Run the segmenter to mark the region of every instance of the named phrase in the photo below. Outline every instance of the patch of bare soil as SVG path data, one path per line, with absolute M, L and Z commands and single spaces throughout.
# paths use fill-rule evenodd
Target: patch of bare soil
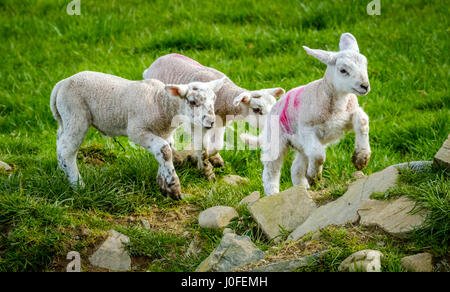
M 201 209 L 198 207 L 192 204 L 185 203 L 178 206 L 176 208 L 168 209 L 161 208 L 155 205 L 144 215 L 122 217 L 118 218 L 106 218 L 112 225 L 117 224 L 121 225 L 136 224 L 141 224 L 140 219 L 144 219 L 148 221 L 151 229 L 164 231 L 176 234 L 182 234 L 186 231 L 185 228 L 197 219 Z

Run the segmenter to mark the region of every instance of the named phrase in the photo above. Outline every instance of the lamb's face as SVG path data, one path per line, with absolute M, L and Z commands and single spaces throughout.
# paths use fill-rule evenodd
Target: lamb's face
M 216 98 L 216 92 L 218 92 L 223 85 L 225 78 L 220 79 L 209 82 L 194 82 L 184 85 L 166 85 L 166 90 L 171 96 L 180 98 L 182 102 L 180 105 L 180 114 L 182 115 L 195 125 L 209 129 L 214 126 L 215 120 L 214 106 Z
M 336 89 L 342 92 L 347 92 L 356 94 L 362 96 L 367 94 L 370 90 L 370 85 L 368 77 L 367 68 L 367 61 L 366 57 L 362 55 L 357 52 L 348 50 L 350 51 L 343 51 L 338 53 L 336 57 L 336 63 L 333 69 L 334 70 L 335 82 Z
M 215 122 L 214 103 L 215 105 L 216 95 L 212 88 L 207 83 L 195 82 L 189 84 L 187 93 L 185 99 L 186 104 L 185 109 L 185 115 L 189 117 L 192 123 L 199 126 L 209 129 L 213 127 Z
M 265 89 L 254 91 L 244 92 L 234 99 L 234 105 L 236 106 L 243 105 L 242 113 L 244 116 L 255 115 L 265 115 L 269 113 L 273 106 L 277 102 L 276 97 L 279 97 L 285 93 L 284 89 L 280 88 L 274 88 L 270 89 Z
M 370 90 L 370 85 L 367 72 L 367 61 L 366 57 L 359 53 L 359 47 L 355 37 L 349 33 L 345 33 L 341 35 L 339 46 L 340 52 L 335 52 L 313 49 L 303 46 L 308 54 L 316 58 L 328 66 L 328 70 L 332 72 L 331 76 L 334 80 L 330 80 L 333 84 L 338 92 L 354 93 L 358 95 L 366 95 Z

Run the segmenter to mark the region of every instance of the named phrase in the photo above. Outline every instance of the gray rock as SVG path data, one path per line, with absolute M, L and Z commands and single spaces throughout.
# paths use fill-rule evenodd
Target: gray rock
M 410 256 L 405 257 L 401 259 L 401 263 L 403 267 L 406 271 L 413 272 L 432 272 L 433 270 L 432 259 L 432 255 L 429 253 L 420 253 L 422 254 L 418 254 Z
M 239 202 L 238 206 L 244 205 L 246 204 L 250 204 L 255 202 L 260 199 L 260 192 L 258 191 L 254 191 L 256 192 L 253 192 L 249 195 L 245 197 Z
M 227 234 L 228 233 L 235 233 L 233 232 L 235 231 L 230 228 L 225 228 L 223 231 L 223 235 Z
M 232 219 L 238 217 L 238 213 L 234 208 L 226 206 L 216 206 L 205 210 L 199 214 L 199 225 L 203 228 L 207 228 L 218 229 L 227 226 Z
M 310 266 L 316 264 L 318 261 L 324 254 L 323 251 L 315 254 L 291 260 L 287 260 L 261 266 L 258 266 L 250 270 L 250 272 L 292 272 L 302 267 Z
M 218 247 L 197 267 L 196 272 L 228 272 L 249 264 L 259 261 L 265 257 L 265 253 L 255 246 L 248 236 L 239 236 L 233 233 L 226 233 L 223 237 Z
M 450 134 L 449 134 L 447 139 L 444 143 L 443 145 L 440 149 L 436 154 L 434 158 L 434 162 L 433 163 L 438 166 L 444 168 L 448 171 L 450 171 Z
M 347 191 L 343 196 L 336 200 L 320 207 L 313 212 L 301 225 L 296 228 L 294 232 L 289 235 L 288 240 L 296 240 L 308 233 L 330 225 L 342 225 L 356 222 L 359 218 L 357 212 L 363 202 L 369 199 L 370 195 L 374 192 L 384 192 L 388 189 L 396 185 L 398 177 L 398 172 L 396 168 L 392 166 L 366 177 L 360 178 L 350 185 Z
M 6 163 L 2 161 L 0 161 L 0 170 L 2 170 L 7 171 L 7 172 L 12 170 L 12 167 Z
M 127 271 L 131 269 L 131 259 L 124 247 L 124 243 L 130 242 L 128 237 L 114 230 L 110 230 L 110 235 L 100 247 L 89 259 L 92 266 L 104 268 L 113 271 Z
M 341 272 L 381 272 L 381 257 L 383 257 L 382 253 L 376 250 L 362 250 L 352 254 L 348 257 L 339 265 L 338 270 Z
M 259 225 L 265 234 L 270 240 L 280 235 L 280 225 L 287 230 L 293 230 L 307 219 L 308 217 L 316 208 L 314 201 L 309 197 L 308 193 L 304 187 L 298 186 L 273 195 L 264 197 L 248 206 L 248 209 L 254 219 Z
M 222 178 L 222 181 L 227 184 L 233 186 L 239 186 L 245 184 L 246 184 L 249 182 L 248 178 L 244 178 L 240 176 L 236 175 L 227 175 Z
M 399 237 L 407 237 L 413 229 L 422 225 L 427 214 L 423 211 L 412 214 L 410 213 L 414 206 L 416 204 L 405 196 L 399 197 L 401 198 L 386 201 L 374 200 L 368 200 L 363 203 L 358 211 L 360 218 L 360 223 L 364 226 L 377 226 L 392 235 Z
M 146 219 L 142 218 L 140 219 L 142 226 L 143 224 L 144 229 L 149 230 L 151 229 L 151 227 L 149 223 Z

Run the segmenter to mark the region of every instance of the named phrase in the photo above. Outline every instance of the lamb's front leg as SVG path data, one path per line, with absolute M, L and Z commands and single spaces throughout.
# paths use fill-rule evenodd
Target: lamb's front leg
M 208 131 L 205 138 L 209 139 L 209 143 L 207 145 L 207 153 L 208 151 L 209 160 L 214 167 L 224 167 L 225 165 L 223 158 L 220 156 L 219 151 L 223 149 L 224 143 L 224 141 L 225 127 L 218 127 Z
M 216 179 L 213 166 L 209 160 L 209 158 L 208 154 L 206 150 L 195 150 L 195 153 L 193 159 L 197 161 L 197 165 L 198 169 L 202 172 L 209 181 L 214 180 Z
M 175 171 L 172 159 L 172 151 L 169 143 L 161 137 L 157 136 L 150 132 L 143 130 L 136 130 L 129 133 L 129 137 L 136 143 L 141 145 L 153 154 L 159 164 L 157 180 L 162 193 L 171 197 L 177 200 L 181 198 L 181 187 L 179 179 Z
M 369 119 L 366 113 L 359 107 L 358 110 L 353 114 L 352 119 L 353 128 L 355 132 L 355 151 L 352 157 L 352 162 L 357 169 L 360 170 L 364 168 L 368 165 L 371 155 L 371 151 L 369 141 Z
M 175 166 L 179 166 L 183 164 L 185 160 L 181 154 L 176 150 L 174 144 L 174 139 L 172 134 L 167 140 L 171 148 L 172 154 L 172 159 L 173 163 Z
M 308 168 L 306 173 L 306 177 L 310 186 L 315 186 L 315 177 L 319 180 L 321 179 L 322 171 L 322 167 L 325 161 L 326 155 L 325 148 L 317 137 L 312 129 L 300 135 L 302 136 L 302 143 L 305 154 L 308 160 Z

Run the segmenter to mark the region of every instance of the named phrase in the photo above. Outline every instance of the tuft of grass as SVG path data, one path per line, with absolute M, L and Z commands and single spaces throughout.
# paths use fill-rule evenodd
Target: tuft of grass
M 39 271 L 44 268 L 52 261 L 53 257 L 64 249 L 63 242 L 67 240 L 65 232 L 61 229 L 69 225 L 69 221 L 65 214 L 66 209 L 56 204 L 50 204 L 44 199 L 36 199 L 22 196 L 20 193 L 0 195 L 0 225 L 5 225 L 4 232 L 0 232 L 0 272 L 13 271 Z
M 191 270 L 195 268 L 196 261 L 193 262 L 184 256 L 189 244 L 185 238 L 162 231 L 147 230 L 137 227 L 129 227 L 117 226 L 117 230 L 130 238 L 130 242 L 126 244 L 130 256 L 139 257 L 145 257 L 149 263 L 147 269 L 150 271 L 178 271 Z
M 319 247 L 326 252 L 319 262 L 313 265 L 301 268 L 297 271 L 330 272 L 337 272 L 338 268 L 342 261 L 355 252 L 366 249 L 378 250 L 384 254 L 381 260 L 382 271 L 387 272 L 399 272 L 404 271 L 400 263 L 401 258 L 407 255 L 413 251 L 417 251 L 413 243 L 394 238 L 378 230 L 371 228 L 366 228 L 350 226 L 345 226 L 339 227 L 331 226 L 325 228 L 320 231 L 318 240 L 312 240 L 315 246 Z M 301 248 L 308 248 L 306 243 L 312 239 L 306 236 L 302 242 L 296 243 Z

